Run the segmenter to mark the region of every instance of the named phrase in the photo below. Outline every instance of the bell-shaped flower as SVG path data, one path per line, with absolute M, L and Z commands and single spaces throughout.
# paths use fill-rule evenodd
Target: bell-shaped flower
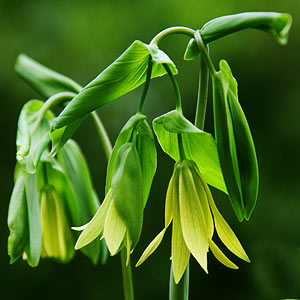
M 50 257 L 62 262 L 68 262 L 74 255 L 74 246 L 77 234 L 70 230 L 72 224 L 77 226 L 89 220 L 99 207 L 99 203 L 93 188 L 86 162 L 78 146 L 74 141 L 70 140 L 58 154 L 56 158 L 48 158 L 48 149 L 50 142 L 50 132 L 51 124 L 55 118 L 52 112 L 44 109 L 44 102 L 36 100 L 30 100 L 23 108 L 19 118 L 17 138 L 17 163 L 15 173 L 15 183 L 10 202 L 8 216 L 8 225 L 10 232 L 8 240 L 8 253 L 11 258 L 11 263 L 15 262 L 18 258 L 23 256 L 31 266 L 37 266 L 41 257 Z M 81 251 L 96 264 L 100 254 L 105 260 L 107 250 L 104 242 L 97 241 Z
M 75 252 L 73 248 L 74 244 L 74 236 L 71 230 L 67 215 L 65 213 L 64 204 L 61 200 L 59 196 L 54 188 L 49 186 L 41 191 L 41 216 L 42 236 L 42 240 L 41 257 L 44 258 L 49 257 L 61 262 L 67 262 L 74 256 Z
M 87 245 L 99 236 L 104 237 L 111 255 L 115 255 L 125 246 L 127 250 L 127 259 L 139 240 L 142 228 L 143 220 L 143 211 L 147 201 L 156 167 L 156 152 L 154 140 L 152 132 L 143 115 L 139 113 L 130 118 L 121 131 L 117 139 L 108 164 L 106 184 L 106 195 L 104 200 L 97 212 L 90 222 L 82 227 L 74 228 L 76 230 L 83 230 L 76 244 L 75 249 L 79 249 Z
M 215 204 L 210 191 L 199 170 L 195 162 L 191 160 L 182 160 L 176 163 L 173 175 L 169 184 L 166 197 L 165 214 L 165 227 L 150 244 L 146 249 L 137 263 L 137 266 L 141 265 L 156 249 L 160 244 L 167 229 L 172 221 L 172 237 L 171 256 L 173 273 L 175 282 L 179 282 L 187 267 L 189 260 L 191 254 L 194 257 L 206 273 L 208 273 L 207 264 L 207 254 L 210 249 L 213 254 L 221 263 L 230 268 L 237 269 L 238 267 L 226 257 L 212 239 L 215 229 L 220 239 L 229 250 L 237 256 L 245 261 L 249 262 L 248 257 L 236 236 L 218 210 Z

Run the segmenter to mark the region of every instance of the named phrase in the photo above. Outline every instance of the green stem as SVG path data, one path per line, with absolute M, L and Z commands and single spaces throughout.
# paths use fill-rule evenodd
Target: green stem
M 178 284 L 175 283 L 173 276 L 172 265 L 171 266 L 170 274 L 169 291 L 169 300 L 188 300 L 189 294 L 189 264 L 187 267 L 183 276 Z
M 179 150 L 180 160 L 184 160 L 187 159 L 185 153 L 183 146 L 182 135 L 183 134 L 178 134 L 178 140 Z
M 182 104 L 180 90 L 177 82 L 172 72 L 167 64 L 163 64 L 163 65 L 167 72 L 171 80 L 173 86 L 175 90 L 176 98 L 176 110 L 182 112 Z
M 94 122 L 99 138 L 104 149 L 107 160 L 109 160 L 110 155 L 112 151 L 112 146 L 110 140 L 103 124 L 96 111 L 92 111 L 91 116 Z
M 49 109 L 53 106 L 58 104 L 62 102 L 62 101 L 66 101 L 71 99 L 75 97 L 76 95 L 75 93 L 69 92 L 61 92 L 54 95 L 47 99 L 47 100 L 43 105 L 40 111 L 40 118 L 43 118 L 48 109 Z
M 147 73 L 146 81 L 144 87 L 141 98 L 140 103 L 138 110 L 139 113 L 142 113 L 142 111 L 144 104 L 145 100 L 150 84 L 152 71 L 152 67 L 153 63 L 152 64 L 152 59 L 151 55 L 149 55 L 149 59 Z
M 201 37 L 200 32 L 199 30 L 196 30 L 194 36 L 195 40 L 200 51 L 202 56 L 202 58 L 207 66 L 208 69 L 212 77 L 216 76 L 216 72 L 217 73 L 211 60 L 208 53 L 207 48 L 204 44 Z
M 125 247 L 123 247 L 123 248 L 121 251 L 121 257 L 122 273 L 123 281 L 124 295 L 124 299 L 127 300 L 134 300 L 134 293 L 132 277 L 131 266 L 130 259 L 127 265 L 126 263 L 127 259 L 127 252 Z
M 38 118 L 35 127 L 33 128 L 33 132 L 37 129 L 45 115 L 48 109 L 49 109 L 53 106 L 58 104 L 64 101 L 70 100 L 76 96 L 77 95 L 71 92 L 61 92 L 54 95 L 47 99 L 41 108 L 39 112 Z
M 177 26 L 175 27 L 171 27 L 164 30 L 159 33 L 154 37 L 150 43 L 150 45 L 154 46 L 158 46 L 159 42 L 164 38 L 167 36 L 174 34 L 183 34 L 193 38 L 194 36 L 195 31 L 193 29 L 186 27 Z
M 134 300 L 134 293 L 132 276 L 130 259 L 126 265 L 127 257 L 127 252 L 125 247 L 121 251 L 121 261 L 122 275 L 123 281 L 124 299 L 127 300 Z M 112 147 L 111 143 L 104 126 L 103 125 L 99 117 L 95 111 L 91 114 L 91 115 L 94 121 L 95 126 L 97 130 L 100 140 L 105 151 L 106 157 L 108 161 L 109 159 L 112 151 Z
M 195 126 L 202 130 L 204 129 L 205 118 L 206 112 L 207 100 L 208 88 L 209 72 L 207 66 L 204 62 L 202 58 L 200 56 L 200 61 L 199 80 L 198 91 L 197 104 L 195 120 Z

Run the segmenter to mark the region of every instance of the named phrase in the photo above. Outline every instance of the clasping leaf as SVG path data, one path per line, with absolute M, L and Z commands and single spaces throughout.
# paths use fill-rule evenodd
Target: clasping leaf
M 222 191 L 226 192 L 226 188 L 224 182 L 221 169 L 219 164 L 219 160 L 215 141 L 212 135 L 199 129 L 184 117 L 181 112 L 175 110 L 156 118 L 153 122 L 153 127 L 159 142 L 163 150 L 172 158 L 176 161 L 180 160 L 178 141 L 178 134 L 181 134 L 185 153 L 188 159 L 191 159 L 195 161 L 206 182 Z
M 250 130 L 246 118 L 238 101 L 237 88 L 237 83 L 232 74 L 229 65 L 223 59 L 220 63 L 220 70 L 213 79 L 214 99 L 214 109 L 215 131 L 218 150 L 222 171 L 229 196 L 233 207 L 239 220 L 242 221 L 244 217 L 249 219 L 256 202 L 258 191 L 258 169 L 255 149 Z
M 215 40 L 227 35 L 244 29 L 251 28 L 265 31 L 271 33 L 281 45 L 286 45 L 288 40 L 289 31 L 292 23 L 292 16 L 286 13 L 268 12 L 248 12 L 225 16 L 214 19 L 208 22 L 201 28 L 200 32 L 204 43 L 207 44 Z M 187 60 L 192 60 L 199 56 L 200 52 L 194 39 L 191 39 L 187 47 L 184 57 Z

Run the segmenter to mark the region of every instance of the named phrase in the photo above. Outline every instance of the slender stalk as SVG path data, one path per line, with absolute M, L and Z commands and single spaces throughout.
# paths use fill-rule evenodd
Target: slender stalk
M 149 57 L 147 73 L 146 81 L 144 87 L 141 98 L 138 110 L 139 113 L 142 113 L 142 111 L 144 104 L 147 93 L 150 85 L 152 70 L 152 58 L 150 54 Z
M 208 90 L 209 72 L 207 67 L 202 58 L 200 56 L 200 61 L 199 80 L 198 91 L 197 104 L 195 120 L 195 126 L 202 130 L 204 129 L 205 117 L 206 113 L 207 99 Z
M 98 135 L 106 155 L 107 160 L 109 160 L 110 155 L 112 151 L 112 147 L 111 142 L 106 131 L 104 126 L 96 111 L 92 111 L 91 116 L 94 122 Z
M 195 31 L 194 37 L 199 49 L 201 52 L 202 58 L 207 66 L 208 70 L 213 78 L 216 74 L 217 73 L 211 60 L 208 53 L 207 48 L 204 44 L 201 37 L 200 32 L 198 29 L 197 31 Z
M 133 283 L 132 276 L 130 259 L 127 265 L 126 263 L 127 257 L 127 253 L 125 248 L 124 247 L 121 251 L 121 259 L 122 273 L 123 281 L 124 295 L 124 299 L 127 300 L 134 300 L 134 294 Z
M 192 29 L 187 27 L 175 26 L 176 27 L 171 27 L 164 30 L 159 33 L 154 37 L 150 43 L 150 45 L 155 46 L 157 46 L 162 39 L 170 35 L 175 34 L 182 34 L 186 35 L 190 37 L 194 37 L 194 35 L 195 31 Z
M 134 300 L 134 293 L 132 276 L 130 259 L 126 265 L 127 257 L 127 253 L 125 248 L 124 247 L 121 251 L 121 259 L 122 277 L 123 281 L 124 299 L 127 300 Z M 104 126 L 103 125 L 97 113 L 93 112 L 91 115 L 94 121 L 95 126 L 97 130 L 98 134 L 106 155 L 107 160 L 109 160 L 110 155 L 112 151 L 112 147 L 111 143 Z
M 182 112 L 182 104 L 180 90 L 177 82 L 172 72 L 167 64 L 163 64 L 163 65 L 167 72 L 171 80 L 173 86 L 175 90 L 176 98 L 176 110 Z
M 178 284 L 175 283 L 173 276 L 172 265 L 171 266 L 170 274 L 169 291 L 169 300 L 188 300 L 189 294 L 189 264 L 183 276 Z
M 75 97 L 76 95 L 75 93 L 71 92 L 60 92 L 50 97 L 43 105 L 40 111 L 40 115 L 42 119 L 43 117 L 47 111 L 51 107 L 60 103 L 63 101 L 66 101 L 71 99 Z

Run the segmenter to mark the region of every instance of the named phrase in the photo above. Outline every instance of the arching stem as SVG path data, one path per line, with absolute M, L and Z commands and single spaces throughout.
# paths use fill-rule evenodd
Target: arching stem
M 175 34 L 183 34 L 193 38 L 194 36 L 194 32 L 196 32 L 192 29 L 187 27 L 175 26 L 177 27 L 171 27 L 164 30 L 159 33 L 154 37 L 150 43 L 150 45 L 154 46 L 158 46 L 159 42 L 164 38 L 170 35 Z
M 167 64 L 163 64 L 163 65 L 167 72 L 170 78 L 175 91 L 176 97 L 176 110 L 182 112 L 182 107 L 181 96 L 179 86 L 172 72 Z

